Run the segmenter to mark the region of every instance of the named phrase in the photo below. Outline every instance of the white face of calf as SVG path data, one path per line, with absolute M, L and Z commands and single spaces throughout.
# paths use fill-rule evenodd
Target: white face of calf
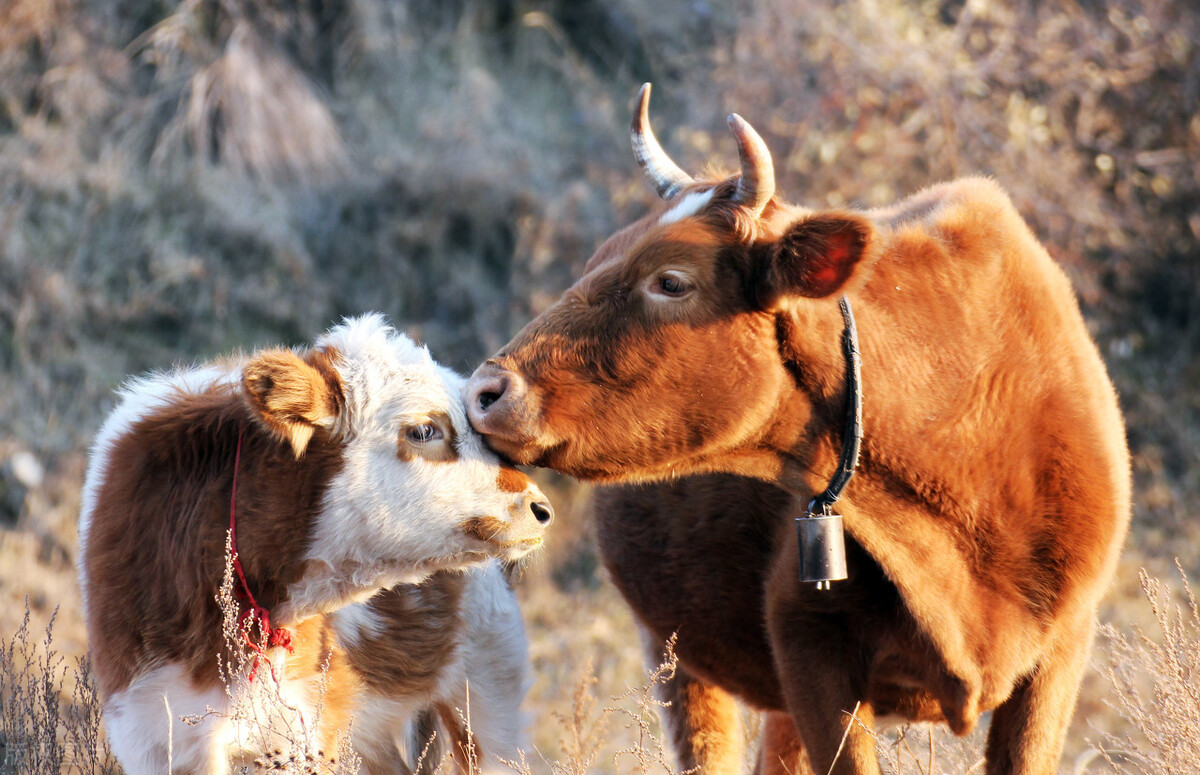
M 545 496 L 523 473 L 502 464 L 470 426 L 461 400 L 464 379 L 434 362 L 425 349 L 387 327 L 377 315 L 348 320 L 330 331 L 303 357 L 287 350 L 260 353 L 245 366 L 242 385 L 259 420 L 301 457 L 317 428 L 325 428 L 343 447 L 342 464 L 329 483 L 307 552 L 308 568 L 279 615 L 288 619 L 336 607 L 402 581 L 416 581 L 439 569 L 460 567 L 491 555 L 514 560 L 538 545 L 553 513 Z

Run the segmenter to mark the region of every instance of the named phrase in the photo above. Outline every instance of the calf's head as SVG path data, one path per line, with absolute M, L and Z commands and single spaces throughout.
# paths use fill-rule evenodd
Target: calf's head
M 782 204 L 775 198 L 772 157 L 756 132 L 736 114 L 728 119 L 742 160 L 740 173 L 725 179 L 694 181 L 664 154 L 648 125 L 649 83 L 642 89 L 632 128 L 635 155 L 664 202 L 651 213 L 607 239 L 587 263 L 582 278 L 474 373 L 466 393 L 470 420 L 494 448 L 519 463 L 548 466 L 587 480 L 648 479 L 719 470 L 765 476 L 777 449 L 790 448 L 812 407 L 796 400 L 797 385 L 806 381 L 820 393 L 823 374 L 797 374 L 791 348 L 796 325 L 830 328 L 810 334 L 829 340 L 819 349 L 829 357 L 834 382 L 839 378 L 837 296 L 870 253 L 873 233 L 868 220 L 844 211 L 815 212 Z
M 242 369 L 242 393 L 256 423 L 301 463 L 313 444 L 336 448 L 340 463 L 327 485 L 310 540 L 307 559 L 340 582 L 355 587 L 354 577 L 366 580 L 379 573 L 382 584 L 419 578 L 434 570 L 456 567 L 488 555 L 514 560 L 538 545 L 553 513 L 547 499 L 522 472 L 501 463 L 469 425 L 461 399 L 465 379 L 433 362 L 426 350 L 393 331 L 374 315 L 347 321 L 326 334 L 310 352 L 278 350 L 257 353 Z M 241 487 L 254 487 L 250 478 Z

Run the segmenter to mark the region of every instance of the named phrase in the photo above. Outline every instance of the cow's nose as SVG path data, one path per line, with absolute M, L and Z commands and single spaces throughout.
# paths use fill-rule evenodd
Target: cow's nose
M 520 434 L 527 388 L 525 381 L 517 374 L 490 363 L 485 363 L 477 370 L 468 383 L 466 391 L 466 401 L 469 420 L 474 428 L 481 434 L 503 438 L 513 438 Z

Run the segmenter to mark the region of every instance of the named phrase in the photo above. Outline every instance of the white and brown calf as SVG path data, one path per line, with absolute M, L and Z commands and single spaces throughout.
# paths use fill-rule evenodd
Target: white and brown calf
M 498 562 L 516 560 L 540 544 L 552 512 L 544 496 L 524 474 L 501 464 L 469 426 L 461 401 L 462 380 L 375 315 L 346 320 L 305 351 L 277 349 L 130 382 L 97 436 L 84 486 L 79 567 L 92 653 L 111 745 L 127 773 L 222 773 L 257 756 L 243 728 L 228 717 L 233 702 L 219 676 L 218 654 L 228 657 L 217 594 L 225 570 L 226 541 L 233 522 L 244 615 L 269 614 L 269 646 L 235 685 L 233 695 L 273 688 L 298 717 L 311 754 L 332 751 L 335 733 L 353 719 L 353 743 L 369 772 L 406 772 L 400 753 L 415 714 L 426 710 L 451 726 L 451 739 L 464 739 L 456 708 L 470 709 L 472 735 L 484 770 L 515 756 L 522 737 L 520 705 L 528 684 L 527 651 L 521 616 Z M 199 725 L 180 722 L 188 715 L 206 716 Z M 326 662 L 327 690 L 318 690 Z

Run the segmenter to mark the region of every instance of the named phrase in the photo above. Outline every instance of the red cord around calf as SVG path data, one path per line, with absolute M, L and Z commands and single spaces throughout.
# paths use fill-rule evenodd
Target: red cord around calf
M 257 617 L 261 633 L 266 633 L 268 646 L 286 648 L 289 654 L 293 652 L 291 632 L 285 628 L 271 628 L 269 610 L 257 603 L 248 585 L 237 548 L 236 535 L 236 503 L 238 478 L 244 430 L 240 428 L 235 457 L 235 467 L 232 482 L 230 504 L 230 534 L 231 562 L 239 580 L 240 588 L 235 595 L 240 599 L 245 599 L 250 607 L 242 612 L 239 618 L 239 627 L 245 642 L 256 654 L 247 679 L 252 682 L 256 676 L 260 661 L 264 654 L 262 646 L 251 639 L 247 626 L 247 620 L 251 617 Z

